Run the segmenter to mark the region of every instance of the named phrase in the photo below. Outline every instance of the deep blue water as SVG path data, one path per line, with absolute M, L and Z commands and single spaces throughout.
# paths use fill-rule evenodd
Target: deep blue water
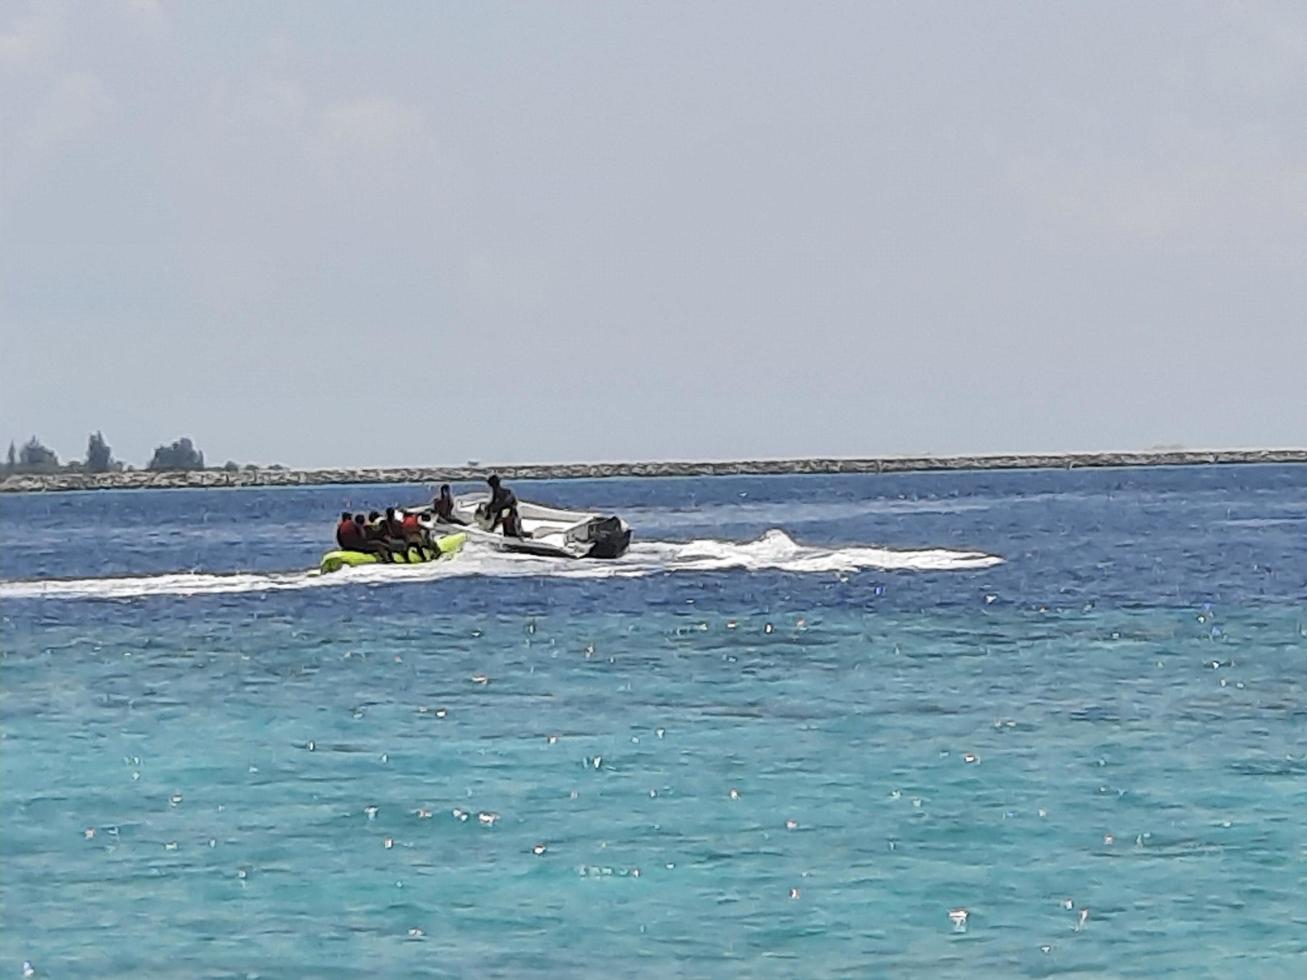
M 1307 467 L 1226 468 L 515 483 L 519 497 L 614 510 L 634 525 L 639 546 L 620 564 L 528 562 L 469 552 L 445 567 L 322 579 L 310 575 L 339 511 L 421 500 L 421 486 L 0 496 L 0 820 L 0 976 L 30 960 L 39 976 L 756 976 L 1301 975 L 1307 962 L 1307 715 Z

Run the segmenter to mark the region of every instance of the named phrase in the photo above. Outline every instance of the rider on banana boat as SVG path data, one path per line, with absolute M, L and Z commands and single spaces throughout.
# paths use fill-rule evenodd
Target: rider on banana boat
M 417 547 L 420 558 L 425 558 L 425 554 L 422 550 L 421 539 L 410 541 L 403 517 L 400 511 L 394 507 L 387 507 L 385 514 L 385 520 L 381 523 L 384 529 L 387 546 L 395 553 L 404 554 L 407 558 L 410 547 Z
M 375 554 L 381 562 L 392 560 L 390 551 L 380 542 L 368 539 L 366 535 L 363 514 L 352 515 L 348 512 L 342 512 L 341 519 L 336 530 L 337 545 L 343 550 Z
M 422 555 L 426 557 L 426 549 L 432 545 L 428 528 L 424 527 L 417 512 L 399 511 L 402 515 L 401 525 L 403 538 L 407 547 L 416 547 Z
M 364 542 L 361 529 L 355 522 L 352 514 L 347 511 L 342 513 L 340 521 L 336 529 L 336 538 L 338 546 L 343 550 L 360 550 Z
M 384 548 L 388 556 L 392 556 L 397 553 L 404 553 L 403 541 L 397 541 L 390 536 L 386 522 L 380 512 L 374 510 L 369 513 L 364 528 L 366 540 Z

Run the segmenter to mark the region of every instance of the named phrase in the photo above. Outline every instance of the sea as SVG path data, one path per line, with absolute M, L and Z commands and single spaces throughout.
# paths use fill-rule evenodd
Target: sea
M 546 560 L 468 548 L 453 562 L 316 574 L 339 512 L 427 501 L 425 485 L 59 493 L 0 496 L 0 977 L 354 978 L 359 977 L 1299 977 L 1307 975 L 1307 466 L 1213 466 L 1144 469 L 514 482 L 519 498 L 622 514 L 636 532 L 629 555 L 613 562 Z

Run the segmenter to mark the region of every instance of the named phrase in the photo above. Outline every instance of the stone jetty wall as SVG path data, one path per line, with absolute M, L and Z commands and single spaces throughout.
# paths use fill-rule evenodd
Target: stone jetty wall
M 1007 454 L 1003 455 L 788 459 L 703 462 L 590 463 L 486 466 L 441 466 L 300 470 L 274 469 L 165 472 L 138 471 L 98 474 L 67 472 L 52 474 L 11 476 L 0 482 L 0 492 L 44 492 L 104 489 L 261 487 L 348 484 L 436 483 L 481 480 L 492 471 L 508 479 L 582 479 L 634 477 L 924 472 L 928 471 L 1161 466 L 1235 464 L 1307 463 L 1307 449 L 1277 450 L 1158 451 L 1069 454 Z

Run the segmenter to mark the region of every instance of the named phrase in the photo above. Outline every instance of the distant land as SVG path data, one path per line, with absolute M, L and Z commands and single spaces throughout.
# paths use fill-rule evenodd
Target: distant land
M 37 474 L 14 474 L 0 482 L 0 492 L 40 492 L 174 488 L 179 489 L 367 484 L 430 484 L 481 480 L 494 471 L 507 479 L 528 480 L 589 479 L 623 477 L 691 477 L 696 476 L 885 473 L 974 470 L 1062 469 L 1158 466 L 1307 463 L 1307 449 L 1211 450 L 1168 450 L 1059 454 L 1026 454 L 779 459 L 685 462 L 582 463 L 311 469 L 264 468 L 169 470 L 131 470 L 97 473 L 63 471 Z

